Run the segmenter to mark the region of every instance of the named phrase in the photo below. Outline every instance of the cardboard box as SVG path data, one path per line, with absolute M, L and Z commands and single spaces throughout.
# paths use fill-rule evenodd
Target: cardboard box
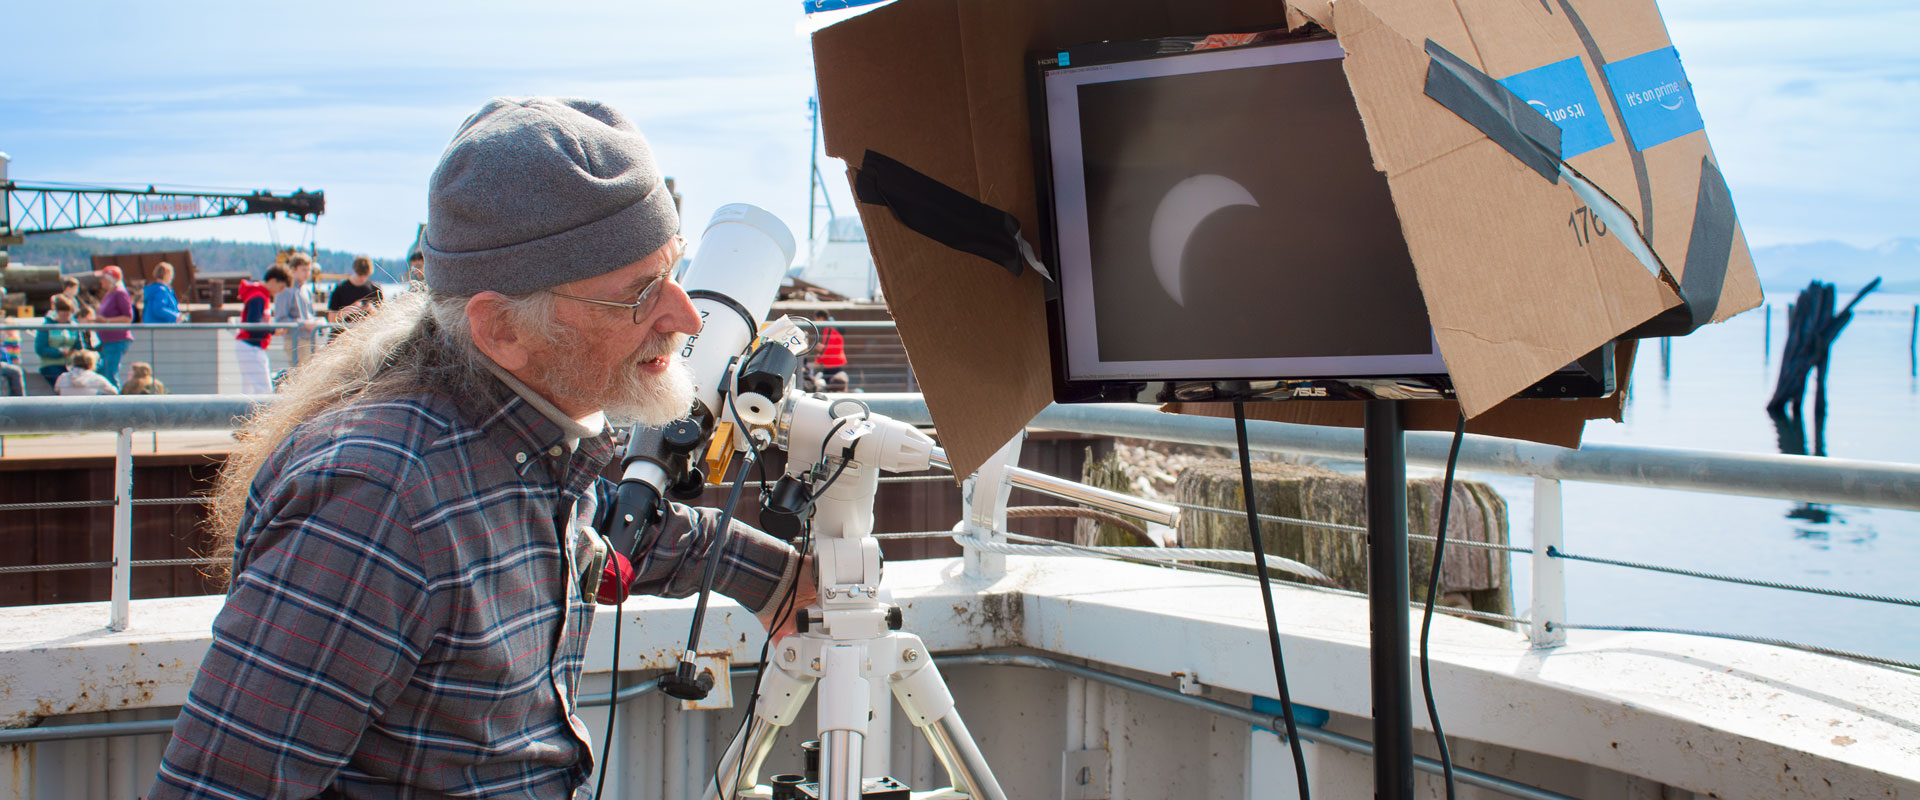
M 1038 235 L 1027 95 L 1028 55 L 1076 44 L 1318 25 L 1337 35 L 1376 167 L 1385 173 L 1437 336 L 1471 430 L 1575 446 L 1585 419 L 1619 418 L 1623 397 L 1588 401 L 1510 400 L 1513 394 L 1605 342 L 1629 335 L 1677 335 L 1760 304 L 1755 271 L 1677 59 L 1653 0 L 1277 0 L 1200 3 L 1135 0 L 901 0 L 818 32 L 813 41 L 827 152 L 858 167 L 868 150 L 884 155 L 1017 219 L 1029 237 Z M 949 248 L 907 228 L 885 207 L 860 203 L 883 288 L 956 473 L 968 474 L 1052 400 L 1042 280 L 1031 272 L 1016 276 L 976 256 Z M 1357 404 L 1255 403 L 1253 416 L 1315 424 L 1358 425 Z M 1451 429 L 1455 404 L 1419 401 L 1405 414 L 1413 428 Z M 1623 389 L 1633 360 L 1630 346 L 1618 358 Z M 1184 406 L 1175 411 L 1218 414 L 1218 406 Z

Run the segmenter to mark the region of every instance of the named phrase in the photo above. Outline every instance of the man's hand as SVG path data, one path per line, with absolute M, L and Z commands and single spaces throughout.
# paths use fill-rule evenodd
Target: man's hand
M 783 604 L 783 598 L 777 598 L 757 616 L 769 633 L 769 637 L 775 642 L 796 632 L 798 614 L 817 601 L 817 590 L 813 556 L 807 556 L 801 562 L 794 580 L 792 602 Z M 776 620 L 773 616 L 780 612 L 784 606 L 788 613 Z

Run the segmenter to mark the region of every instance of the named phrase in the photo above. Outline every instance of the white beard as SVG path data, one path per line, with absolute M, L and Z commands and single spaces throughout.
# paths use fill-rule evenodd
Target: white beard
M 675 358 L 665 372 L 657 376 L 636 375 L 634 380 L 626 384 L 621 396 L 608 400 L 604 411 L 613 422 L 624 425 L 638 423 L 650 426 L 660 426 L 687 415 L 692 405 L 695 389 L 691 368 L 686 362 Z
M 577 405 L 601 410 L 616 424 L 643 423 L 649 425 L 661 425 L 684 416 L 689 412 L 695 393 L 690 366 L 675 356 L 686 336 L 682 334 L 666 339 L 652 339 L 624 361 L 628 368 L 617 372 L 608 372 L 605 364 L 581 359 L 573 352 L 552 348 L 535 361 L 540 364 L 541 382 Z M 659 375 L 649 375 L 639 365 L 661 354 L 671 359 L 668 369 Z

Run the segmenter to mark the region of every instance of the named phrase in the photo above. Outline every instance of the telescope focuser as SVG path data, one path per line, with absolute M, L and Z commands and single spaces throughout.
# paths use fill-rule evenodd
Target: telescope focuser
M 706 424 L 690 416 L 669 423 L 662 432 L 660 442 L 670 481 L 667 493 L 676 500 L 691 501 L 698 499 L 705 487 L 707 478 L 703 461 L 695 455 L 710 438 L 711 420 L 697 410 L 694 414 L 704 419 Z

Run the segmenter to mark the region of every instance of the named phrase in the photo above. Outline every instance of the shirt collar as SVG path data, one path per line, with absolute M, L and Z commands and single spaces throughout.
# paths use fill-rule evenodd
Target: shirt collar
M 577 420 L 570 417 L 539 393 L 482 353 L 483 364 L 504 384 L 548 421 L 559 429 L 562 446 L 569 452 L 577 451 L 581 440 L 597 437 L 607 429 L 605 413 L 597 411 L 585 418 Z

